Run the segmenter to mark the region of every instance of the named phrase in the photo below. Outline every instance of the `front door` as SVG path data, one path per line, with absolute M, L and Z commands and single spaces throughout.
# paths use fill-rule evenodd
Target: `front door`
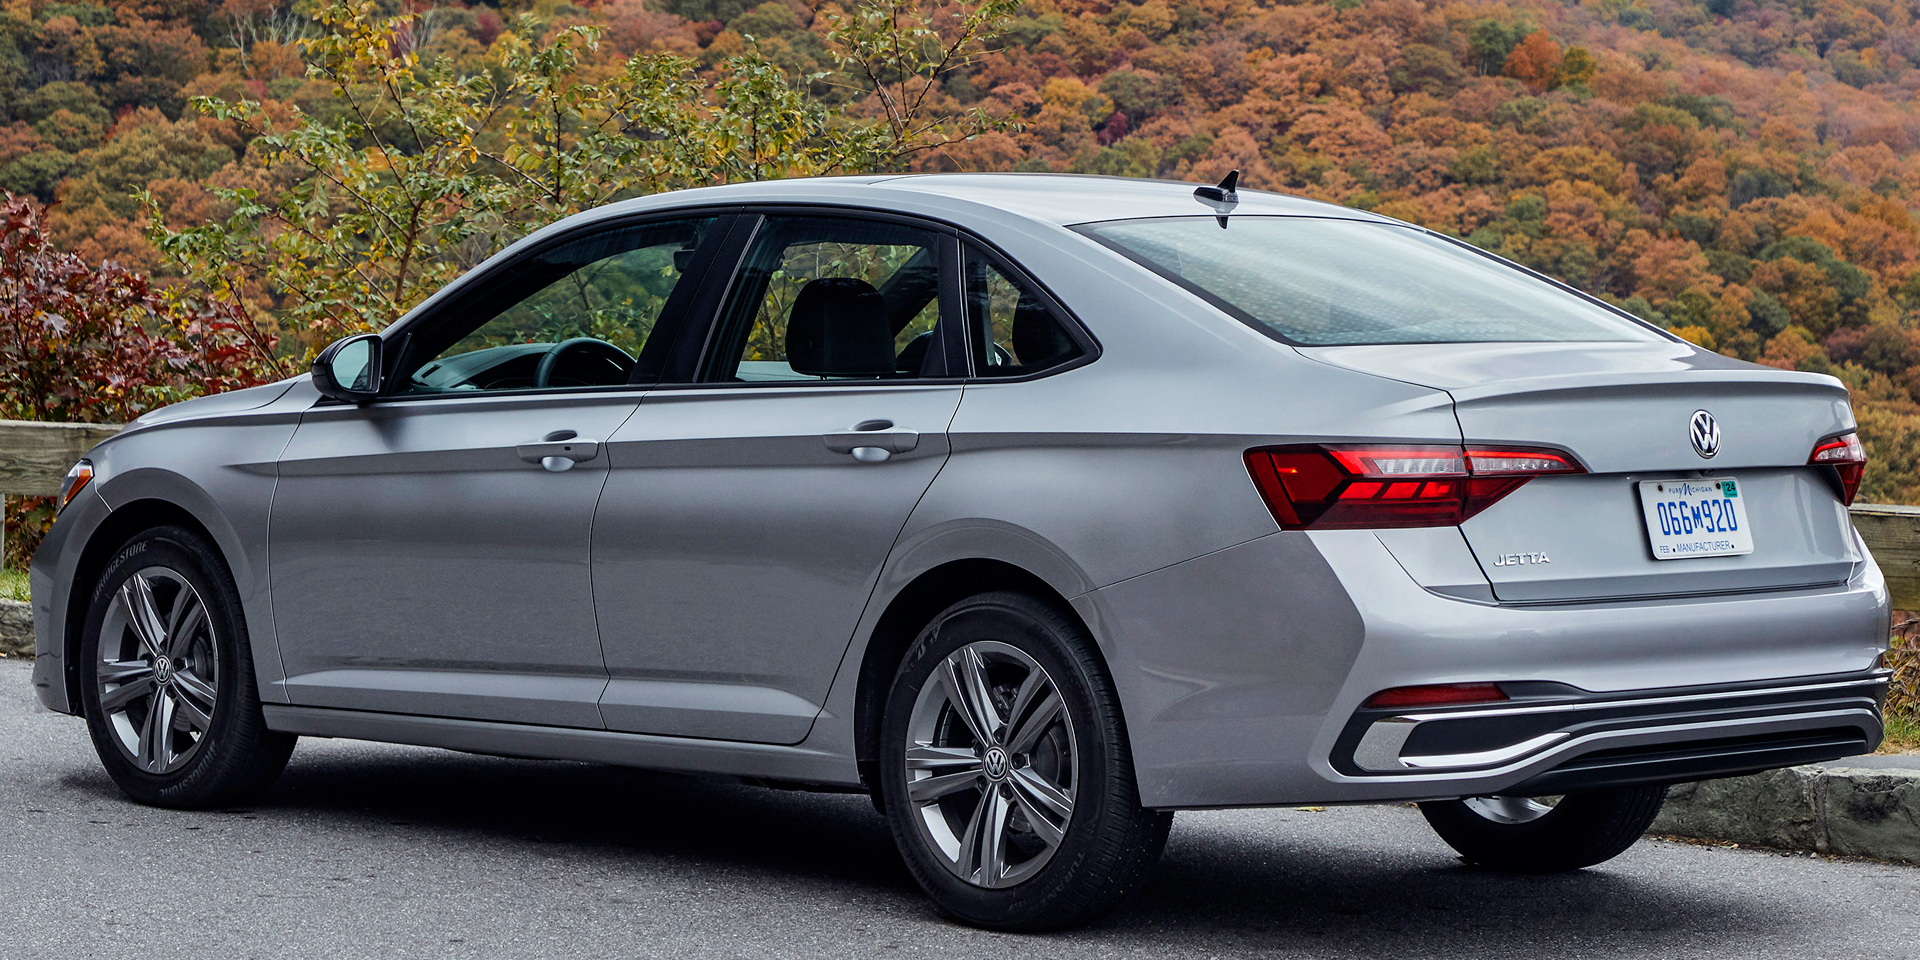
M 955 240 L 943 231 L 903 222 L 820 215 L 767 217 L 759 224 L 714 330 L 699 383 L 658 388 L 611 439 L 611 472 L 595 524 L 593 582 L 610 682 L 601 713 L 612 730 L 775 743 L 795 743 L 807 736 L 892 544 L 949 453 L 946 432 L 959 403 L 964 345 L 959 327 L 942 319 L 957 307 Z
M 725 221 L 682 217 L 573 234 L 491 268 L 443 308 L 388 334 L 390 394 L 362 407 L 323 402 L 307 413 L 282 457 L 269 537 L 271 590 L 290 703 L 303 705 L 594 728 L 603 726 L 596 706 L 607 680 L 594 615 L 589 561 L 594 508 L 608 476 L 606 444 L 634 411 L 671 342 Z

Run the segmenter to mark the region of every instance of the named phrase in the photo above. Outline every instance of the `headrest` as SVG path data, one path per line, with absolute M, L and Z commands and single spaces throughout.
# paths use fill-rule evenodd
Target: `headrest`
M 796 372 L 812 376 L 877 376 L 893 374 L 895 362 L 893 337 L 887 321 L 884 299 L 872 285 L 858 278 L 833 277 L 814 279 L 801 288 L 791 309 L 786 334 L 787 361 Z
M 1019 364 L 1024 367 L 1045 367 L 1057 362 L 1059 358 L 1075 349 L 1075 345 L 1060 328 L 1059 323 L 1048 308 L 1032 297 L 1022 296 L 1018 304 L 1011 327 L 1011 345 Z

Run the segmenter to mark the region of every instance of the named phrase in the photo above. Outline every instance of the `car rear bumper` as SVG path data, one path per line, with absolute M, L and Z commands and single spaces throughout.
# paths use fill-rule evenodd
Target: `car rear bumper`
M 1661 783 L 1722 777 L 1870 752 L 1882 737 L 1881 712 L 1889 677 L 1883 670 L 1870 676 L 1728 688 L 1648 691 L 1636 694 L 1595 696 L 1582 691 L 1514 685 L 1520 696 L 1511 702 L 1415 710 L 1361 708 L 1349 720 L 1329 759 L 1334 768 L 1347 776 L 1419 778 L 1439 774 L 1478 773 L 1487 777 L 1523 769 L 1528 776 L 1505 792 L 1525 796 L 1646 783 Z
M 1870 752 L 1882 737 L 1879 703 L 1885 684 L 1876 662 L 1887 646 L 1889 613 L 1884 581 L 1869 560 L 1844 583 L 1763 592 L 1621 601 L 1521 605 L 1480 602 L 1422 587 L 1369 530 L 1276 534 L 1097 590 L 1075 602 L 1102 642 L 1126 714 L 1143 801 L 1151 807 L 1176 808 L 1418 800 L 1518 793 L 1546 794 L 1622 783 L 1687 781 Z M 1499 683 L 1520 701 L 1494 707 L 1368 713 L 1362 704 L 1378 691 L 1415 684 Z

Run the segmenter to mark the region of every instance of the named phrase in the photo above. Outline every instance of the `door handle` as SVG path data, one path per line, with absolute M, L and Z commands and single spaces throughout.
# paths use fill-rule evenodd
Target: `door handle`
M 519 444 L 515 450 L 521 460 L 539 465 L 551 472 L 563 472 L 572 468 L 576 463 L 593 460 L 597 457 L 600 444 L 599 440 L 579 438 L 574 431 L 557 431 L 547 435 L 542 441 Z
M 823 439 L 828 449 L 837 453 L 849 454 L 859 461 L 874 463 L 886 461 L 891 455 L 906 453 L 916 448 L 919 442 L 919 435 L 917 431 L 897 427 L 889 420 L 869 420 L 858 424 L 851 430 L 824 434 Z

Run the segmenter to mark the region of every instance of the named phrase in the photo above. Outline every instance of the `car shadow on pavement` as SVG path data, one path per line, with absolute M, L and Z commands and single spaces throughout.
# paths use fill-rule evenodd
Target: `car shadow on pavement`
M 1285 945 L 1319 955 L 1403 955 L 1411 944 L 1418 955 L 1476 954 L 1561 955 L 1587 943 L 1606 954 L 1635 945 L 1670 956 L 1672 945 L 1733 944 L 1764 939 L 1790 917 L 1760 894 L 1686 883 L 1670 872 L 1634 868 L 1634 852 L 1604 868 L 1555 877 L 1507 875 L 1464 866 L 1407 811 L 1404 828 L 1395 810 L 1386 837 L 1359 827 L 1331 834 L 1298 811 L 1266 811 L 1230 821 L 1194 816 L 1179 818 L 1157 881 L 1140 901 L 1091 928 L 1055 935 L 1177 950 L 1255 950 Z M 612 871 L 690 867 L 726 877 L 726 884 L 760 883 L 768 893 L 845 888 L 899 916 L 940 924 L 897 857 L 887 826 L 863 796 L 769 789 L 718 778 L 702 778 L 569 762 L 505 759 L 413 748 L 335 744 L 317 750 L 304 746 L 277 785 L 247 810 L 222 813 L 335 831 L 455 833 L 460 842 L 505 858 L 562 858 Z M 65 788 L 118 798 L 105 776 L 91 771 L 65 778 Z

